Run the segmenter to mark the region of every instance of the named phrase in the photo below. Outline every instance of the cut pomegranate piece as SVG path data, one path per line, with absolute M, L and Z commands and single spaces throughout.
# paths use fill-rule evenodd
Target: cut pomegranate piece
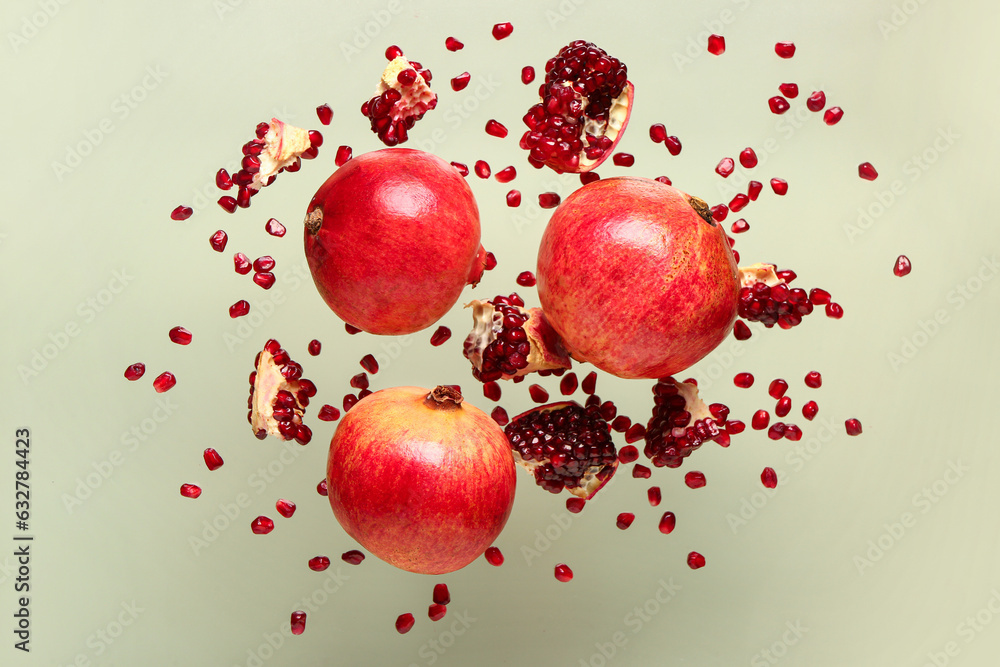
M 360 107 L 362 114 L 369 118 L 372 130 L 386 146 L 393 146 L 404 143 L 408 138 L 408 132 L 426 112 L 435 108 L 437 103 L 437 95 L 429 87 L 429 71 L 421 69 L 418 63 L 411 63 L 400 53 L 390 60 L 382 74 L 374 96 Z
M 582 173 L 593 170 L 612 154 L 628 123 L 634 92 L 633 86 L 627 79 L 627 67 L 594 44 L 578 39 L 568 45 L 545 64 L 546 78 L 538 90 L 542 101 L 530 108 L 523 119 L 528 129 L 521 138 L 520 146 L 529 151 L 529 162 L 537 167 L 546 165 L 558 172 Z
M 717 419 L 699 396 L 697 386 L 692 382 L 679 382 L 671 377 L 660 379 L 653 388 L 655 405 L 652 416 L 646 426 L 644 455 L 657 467 L 678 468 L 685 458 L 707 441 L 719 441 L 724 434 L 719 425 L 725 422 Z
M 794 272 L 782 271 L 776 273 L 774 264 L 759 263 L 740 268 L 740 278 L 741 286 L 738 304 L 738 315 L 748 321 L 761 322 L 769 329 L 776 324 L 783 329 L 789 329 L 800 324 L 803 318 L 813 312 L 815 302 L 809 294 L 830 296 L 828 292 L 815 287 L 810 294 L 801 288 L 791 288 L 787 285 L 794 277 Z
M 301 422 L 310 398 L 316 394 L 316 387 L 312 382 L 302 377 L 302 367 L 291 359 L 276 340 L 269 339 L 255 361 L 256 370 L 250 375 L 249 421 L 257 439 L 263 439 L 269 434 L 284 440 L 295 440 L 304 446 L 311 438 L 311 431 Z
M 602 417 L 599 405 L 590 403 L 586 408 L 575 402 L 559 402 L 537 408 L 515 417 L 504 431 L 514 451 L 515 461 L 533 473 L 537 484 L 552 493 L 558 493 L 565 488 L 571 494 L 586 499 L 592 498 L 612 477 L 618 465 L 617 451 L 611 437 L 609 423 Z

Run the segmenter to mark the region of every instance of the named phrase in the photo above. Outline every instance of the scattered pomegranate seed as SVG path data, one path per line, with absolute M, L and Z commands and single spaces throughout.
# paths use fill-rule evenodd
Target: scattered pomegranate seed
M 385 57 L 387 61 L 391 61 L 398 57 L 403 55 L 403 51 L 399 46 L 395 45 L 390 45 L 385 52 Z
M 485 161 L 481 160 L 477 160 L 474 166 L 474 171 L 480 178 L 485 179 L 489 177 L 491 173 L 490 165 Z
M 536 285 L 536 280 L 534 274 L 530 271 L 524 271 L 517 276 L 516 280 L 517 284 L 522 286 L 529 287 Z
M 629 528 L 634 521 L 635 517 L 634 513 L 624 512 L 618 515 L 616 521 L 616 526 L 621 530 L 625 530 Z
M 141 361 L 128 366 L 124 373 L 124 377 L 129 381 L 135 381 L 141 378 L 145 372 L 145 365 Z
M 741 372 L 734 376 L 734 385 L 741 388 L 750 388 L 754 383 L 754 376 L 750 373 L 746 372 Z
M 527 85 L 533 82 L 535 78 L 535 69 L 531 66 L 526 66 L 522 68 L 521 75 L 521 80 L 523 84 Z
M 496 268 L 498 263 L 494 253 L 487 251 L 485 261 L 485 271 L 490 271 Z
M 635 159 L 632 154 L 621 152 L 613 154 L 612 161 L 617 166 L 626 167 L 630 167 L 634 165 Z
M 656 486 L 652 486 L 647 491 L 647 498 L 650 505 L 654 507 L 658 506 L 660 504 L 662 495 L 660 487 Z
M 894 275 L 898 277 L 902 277 L 907 275 L 911 272 L 912 268 L 909 258 L 905 255 L 899 255 L 895 263 L 893 270 Z
M 662 516 L 659 522 L 659 531 L 664 534 L 670 534 L 674 529 L 676 525 L 676 518 L 674 512 L 667 511 Z
M 762 409 L 755 412 L 751 420 L 751 427 L 755 430 L 762 430 L 767 427 L 770 419 L 769 413 L 765 410 Z
M 252 279 L 255 284 L 266 290 L 270 289 L 275 284 L 276 278 L 274 274 L 270 272 L 259 272 L 254 274 Z
M 755 152 L 752 148 L 748 147 L 741 151 L 739 158 L 740 164 L 745 168 L 754 168 L 758 163 L 758 159 Z
M 487 121 L 485 128 L 486 133 L 497 138 L 505 138 L 508 134 L 508 130 L 504 125 L 493 119 Z
M 832 302 L 827 304 L 825 308 L 826 314 L 829 317 L 835 319 L 841 319 L 844 313 L 843 308 L 837 303 Z
M 651 469 L 641 464 L 637 464 L 633 466 L 632 473 L 633 478 L 640 479 L 649 479 L 651 475 Z
M 241 275 L 245 275 L 249 273 L 252 268 L 252 264 L 247 256 L 241 252 L 237 252 L 234 256 L 234 270 Z
M 774 48 L 776 54 L 783 59 L 787 59 L 793 57 L 796 48 L 793 42 L 777 42 Z
M 350 550 L 343 553 L 341 557 L 344 562 L 353 565 L 360 565 L 365 559 L 365 554 L 358 550 Z
M 808 420 L 813 420 L 818 413 L 818 404 L 814 401 L 810 401 L 803 405 L 802 412 L 803 416 Z
M 326 404 L 321 407 L 317 415 L 318 419 L 322 421 L 337 421 L 340 417 L 340 410 L 330 405 Z
M 789 110 L 790 105 L 784 97 L 780 96 L 774 96 L 769 99 L 768 102 L 769 107 L 772 113 L 779 115 L 783 114 Z
M 554 569 L 554 575 L 557 580 L 564 583 L 572 580 L 573 574 L 572 570 L 566 564 L 557 564 Z
M 275 260 L 270 256 L 262 256 L 253 261 L 253 270 L 258 273 L 270 271 L 275 267 Z
M 751 201 L 756 201 L 759 195 L 762 190 L 763 186 L 760 182 L 755 180 L 751 180 L 748 185 L 748 190 L 747 195 Z
M 446 605 L 451 602 L 450 593 L 446 583 L 435 584 L 433 591 L 432 598 L 435 604 Z
M 254 519 L 251 524 L 251 529 L 254 534 L 261 535 L 269 534 L 274 529 L 274 521 L 267 517 L 262 515 Z
M 820 288 L 812 288 L 809 293 L 809 300 L 814 305 L 823 305 L 829 303 L 831 299 L 830 293 Z
M 621 464 L 626 464 L 631 463 L 637 460 L 639 456 L 638 450 L 635 446 L 630 445 L 620 448 L 618 454 L 618 459 Z
M 312 147 L 317 148 L 321 147 L 323 143 L 323 138 L 322 134 L 318 131 L 314 130 L 308 130 L 308 136 Z
M 270 235 L 276 237 L 283 237 L 286 232 L 286 227 L 275 218 L 270 218 L 265 224 L 265 231 Z
M 782 418 L 786 416 L 790 413 L 792 405 L 791 397 L 786 396 L 782 396 L 778 401 L 775 408 L 775 415 Z
M 345 329 L 347 333 L 351 335 L 355 335 L 362 332 L 363 330 L 348 323 L 345 323 Z
M 153 389 L 158 393 L 163 393 L 175 386 L 176 382 L 175 376 L 169 372 L 163 372 L 153 380 Z
M 636 442 L 644 438 L 646 434 L 646 429 L 641 423 L 635 423 L 630 426 L 626 432 L 625 437 L 626 442 L 629 443 Z
M 731 233 L 736 234 L 744 233 L 750 229 L 750 227 L 746 220 L 741 218 L 735 221 L 731 226 Z
M 750 201 L 748 196 L 742 193 L 738 193 L 733 198 L 728 205 L 731 212 L 739 212 L 748 205 Z
M 316 489 L 317 493 L 322 496 L 328 496 L 328 484 L 326 479 L 324 478 L 317 484 Z
M 191 207 L 180 205 L 173 210 L 170 217 L 176 221 L 184 221 L 191 217 L 193 210 Z
M 325 556 L 318 556 L 311 558 L 308 562 L 308 566 L 311 570 L 319 572 L 324 571 L 329 567 L 331 562 L 329 558 Z
M 797 97 L 799 91 L 797 83 L 783 83 L 779 85 L 779 90 L 783 96 L 789 99 L 793 99 Z
M 457 162 L 451 162 L 450 164 L 459 172 L 461 176 L 466 177 L 468 176 L 469 172 L 467 165 Z
M 858 170 L 859 175 L 863 180 L 874 181 L 879 176 L 876 170 L 870 162 L 864 162 L 859 165 Z
M 304 633 L 306 624 L 306 613 L 303 611 L 292 611 L 290 618 L 290 628 L 293 635 L 300 635 Z
M 471 75 L 468 71 L 456 76 L 450 80 L 450 85 L 454 92 L 458 92 L 466 88 L 471 79 Z
M 856 436 L 862 434 L 862 426 L 859 420 L 855 418 L 850 418 L 845 421 L 845 425 L 846 431 L 849 436 Z
M 578 513 L 582 511 L 586 503 L 586 501 L 582 498 L 572 496 L 566 499 L 566 507 L 569 512 L 574 513 Z
M 485 397 L 495 402 L 499 401 L 502 395 L 502 391 L 500 385 L 495 381 L 491 381 L 483 384 L 483 392 Z
M 597 172 L 591 171 L 592 172 L 581 173 L 579 177 L 582 185 L 586 185 L 593 182 L 600 180 L 600 176 Z
M 180 488 L 180 494 L 184 497 L 194 499 L 198 498 L 201 494 L 202 490 L 199 486 L 192 484 L 182 484 Z
M 331 107 L 327 104 L 322 104 L 316 108 L 317 117 L 323 126 L 329 125 L 332 120 L 334 113 Z
M 446 615 L 447 607 L 442 604 L 435 603 L 430 605 L 428 611 L 428 615 L 431 621 L 439 621 Z
M 623 433 L 628 430 L 632 423 L 630 418 L 624 415 L 619 415 L 611 422 L 611 428 L 616 432 Z
M 430 342 L 432 346 L 440 346 L 451 337 L 451 332 L 449 328 L 444 326 L 439 326 L 432 335 Z
M 664 124 L 660 123 L 655 123 L 649 127 L 649 135 L 651 140 L 655 143 L 662 143 L 667 139 L 667 133 Z
M 210 237 L 210 244 L 214 251 L 222 253 L 224 251 L 228 241 L 228 237 L 225 231 L 220 229 Z
M 694 570 L 704 567 L 706 563 L 705 557 L 700 553 L 692 551 L 687 555 L 687 563 L 690 568 Z
M 711 207 L 710 210 L 713 221 L 718 222 L 725 220 L 728 214 L 729 210 L 727 206 L 722 204 Z
M 210 471 L 216 470 L 223 466 L 224 462 L 222 458 L 216 450 L 212 448 L 206 448 L 203 453 L 203 458 L 206 465 Z
M 512 33 L 513 28 L 512 23 L 506 22 L 504 23 L 499 23 L 493 26 L 492 33 L 494 39 L 499 40 L 505 39 L 507 37 Z
M 516 170 L 513 166 L 509 166 L 493 174 L 494 178 L 501 183 L 507 183 L 513 180 L 517 176 Z
M 732 158 L 727 157 L 720 160 L 715 169 L 716 173 L 725 178 L 732 174 L 735 164 Z
M 690 471 L 685 474 L 685 483 L 689 488 L 694 489 L 701 488 L 705 486 L 707 482 L 704 473 L 697 471 Z
M 560 391 L 562 395 L 568 396 L 573 394 L 578 389 L 578 380 L 576 374 L 572 371 L 567 373 L 561 378 L 560 385 Z
M 529 393 L 533 401 L 537 403 L 544 403 L 548 401 L 549 396 L 548 392 L 544 388 L 537 384 L 532 384 L 529 388 Z
M 404 613 L 397 617 L 395 623 L 395 627 L 398 633 L 405 634 L 411 630 L 414 624 L 414 616 L 410 613 Z
M 811 388 L 817 388 L 821 387 L 822 383 L 822 377 L 820 373 L 816 371 L 811 371 L 805 376 L 804 381 L 806 385 Z
M 767 435 L 769 438 L 776 441 L 781 439 L 784 435 L 785 431 L 785 424 L 781 422 L 776 422 L 772 424 L 768 430 Z
M 446 38 L 445 43 L 446 49 L 452 52 L 456 52 L 464 48 L 464 44 L 456 38 L 450 36 Z
M 734 324 L 734 337 L 738 340 L 747 340 L 752 336 L 752 332 L 746 324 L 741 320 L 737 320 Z
M 280 499 L 275 503 L 276 511 L 285 518 L 291 518 L 297 509 L 295 503 L 284 499 Z
M 234 213 L 237 207 L 237 200 L 233 197 L 228 195 L 224 195 L 218 199 L 218 203 L 220 207 L 224 210 L 229 213 Z
M 830 107 L 824 114 L 824 122 L 830 126 L 837 124 L 843 116 L 844 112 L 840 107 Z
M 715 56 L 722 55 L 725 51 L 725 39 L 722 35 L 712 34 L 708 37 L 707 48 L 708 52 Z
M 561 200 L 560 196 L 557 193 L 547 192 L 538 195 L 539 206 L 544 209 L 549 209 L 554 208 L 560 204 Z
M 826 101 L 826 97 L 824 91 L 815 91 L 807 98 L 806 105 L 809 110 L 815 112 L 821 111 L 825 107 Z
M 229 315 L 233 319 L 247 315 L 250 311 L 250 304 L 245 300 L 240 300 L 229 307 Z
M 337 150 L 335 159 L 335 163 L 338 167 L 342 166 L 352 159 L 353 153 L 351 146 L 345 145 L 340 145 Z
M 792 424 L 785 424 L 785 428 L 784 437 L 789 440 L 795 441 L 799 441 L 802 436 L 802 432 L 800 428 L 796 425 Z
M 370 374 L 377 374 L 379 370 L 379 365 L 373 354 L 366 354 L 359 362 L 362 367 Z
M 359 373 L 351 378 L 350 384 L 353 388 L 360 389 L 364 389 L 368 388 L 369 384 L 369 379 L 367 373 Z
M 771 178 L 770 183 L 771 187 L 775 194 L 782 196 L 786 194 L 788 189 L 788 184 L 784 179 L 776 178 Z
M 676 156 L 682 151 L 682 145 L 678 137 L 670 135 L 664 141 L 666 147 L 672 156 Z
M 769 383 L 768 392 L 771 397 L 777 400 L 783 397 L 789 386 L 787 382 L 784 379 L 778 378 Z
M 501 427 L 506 426 L 509 422 L 509 418 L 507 413 L 505 409 L 501 406 L 496 406 L 491 412 L 491 416 L 497 424 L 501 426 Z
M 230 190 L 232 188 L 233 184 L 230 174 L 222 167 L 216 174 L 216 184 L 219 189 L 226 191 Z
M 592 395 L 596 392 L 597 371 L 591 371 L 584 379 L 582 382 L 581 387 L 584 393 L 588 395 Z
M 484 555 L 488 563 L 496 567 L 501 566 L 504 562 L 504 557 L 500 549 L 492 545 L 491 547 L 487 548 Z
M 728 420 L 726 423 L 726 432 L 733 435 L 741 433 L 745 430 L 745 425 L 742 421 L 738 420 Z
M 506 202 L 508 207 L 516 207 L 520 206 L 521 200 L 521 192 L 515 189 L 512 189 L 507 193 L 506 198 Z

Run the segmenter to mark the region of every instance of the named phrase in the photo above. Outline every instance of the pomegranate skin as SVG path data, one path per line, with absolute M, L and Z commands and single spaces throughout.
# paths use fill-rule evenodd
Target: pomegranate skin
M 538 293 L 543 311 L 574 358 L 586 361 L 620 378 L 660 378 L 685 370 L 709 353 L 730 334 L 737 312 L 739 288 L 737 265 L 721 225 L 707 222 L 695 207 L 709 215 L 705 203 L 674 188 L 651 179 L 625 177 L 598 180 L 575 191 L 556 209 L 547 226 L 540 245 L 536 275 Z
M 500 534 L 513 508 L 516 480 L 512 450 L 501 428 L 485 413 L 465 402 L 454 390 L 440 387 L 433 392 L 417 387 L 399 387 L 376 392 L 359 401 L 342 419 L 331 441 L 327 469 L 328 499 L 338 521 L 348 534 L 377 557 L 401 569 L 422 574 L 441 574 L 458 570 L 481 556 Z M 434 399 L 443 392 L 452 392 L 460 401 Z
M 456 303 L 465 284 L 479 282 L 485 262 L 485 250 L 481 247 L 479 212 L 472 191 L 453 166 L 432 154 L 416 150 L 398 148 L 375 151 L 355 157 L 334 172 L 315 193 L 306 212 L 305 253 L 316 287 L 327 305 L 346 322 L 372 334 L 397 335 L 417 332 L 435 323 Z

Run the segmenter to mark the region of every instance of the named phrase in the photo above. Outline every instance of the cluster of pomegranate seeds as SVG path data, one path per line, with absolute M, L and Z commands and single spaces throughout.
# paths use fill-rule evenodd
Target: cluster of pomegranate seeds
M 873 165 L 869 162 L 864 162 L 859 165 L 858 170 L 859 175 L 862 179 L 872 181 L 876 180 L 878 174 Z
M 176 378 L 171 372 L 163 372 L 154 379 L 153 384 L 154 390 L 158 393 L 163 393 L 173 388 L 176 384 Z
M 203 458 L 207 468 L 211 471 L 215 471 L 223 466 L 224 462 L 220 454 L 214 448 L 206 448 L 203 453 Z
M 504 562 L 504 557 L 501 551 L 498 547 L 492 546 L 487 548 L 484 554 L 485 558 L 490 565 L 497 567 L 501 566 Z
M 412 613 L 404 613 L 397 617 L 395 624 L 396 631 L 401 634 L 405 634 L 411 630 L 415 621 Z
M 199 486 L 192 484 L 182 484 L 180 488 L 180 495 L 186 498 L 195 499 L 201 496 L 202 490 Z
M 431 73 L 418 62 L 408 61 L 397 46 L 390 46 L 386 52 L 386 57 L 390 61 L 383 72 L 374 96 L 362 104 L 361 113 L 369 119 L 372 132 L 388 147 L 404 143 L 408 138 L 408 132 L 426 112 L 435 108 L 437 104 L 437 95 L 430 89 Z
M 513 30 L 512 24 L 508 22 L 495 24 L 492 29 L 492 34 L 495 40 L 500 40 L 504 39 L 512 34 Z
M 451 332 L 449 328 L 443 325 L 438 327 L 432 335 L 430 341 L 431 345 L 436 347 L 441 345 L 451 337 Z
M 193 338 L 192 333 L 184 327 L 178 326 L 174 327 L 168 332 L 168 336 L 171 341 L 179 345 L 187 345 L 191 343 Z
M 815 306 L 827 304 L 827 315 L 830 315 L 830 293 L 820 288 L 815 288 L 808 293 L 803 288 L 792 288 L 788 285 L 796 278 L 793 271 L 775 271 L 772 265 L 758 264 L 741 270 L 743 275 L 738 304 L 738 313 L 740 317 L 752 322 L 761 322 L 769 329 L 776 324 L 783 329 L 789 329 L 801 323 L 803 317 L 812 313 Z
M 294 502 L 284 499 L 280 499 L 276 501 L 275 506 L 276 511 L 284 518 L 291 518 L 294 514 L 297 508 Z
M 306 612 L 298 610 L 291 613 L 290 620 L 290 628 L 293 635 L 300 635 L 304 633 L 306 624 Z
M 219 206 L 231 214 L 237 208 L 248 208 L 252 198 L 262 188 L 270 185 L 279 174 L 286 171 L 295 172 L 301 168 L 301 159 L 311 159 L 317 157 L 319 147 L 322 143 L 322 135 L 316 131 L 309 131 L 289 125 L 275 118 L 270 123 L 262 122 L 255 127 L 255 138 L 243 145 L 242 150 L 243 156 L 240 170 L 229 176 L 222 169 L 217 175 L 217 186 L 223 190 L 229 190 L 233 184 L 238 187 L 236 198 L 226 194 L 218 200 Z
M 331 107 L 327 104 L 322 104 L 316 108 L 317 116 L 322 125 L 326 126 L 329 125 L 332 120 L 334 113 Z
M 210 244 L 213 250 L 220 253 L 224 251 L 228 241 L 228 237 L 225 231 L 220 229 L 210 237 Z
M 708 52 L 716 56 L 721 55 L 725 52 L 726 46 L 724 36 L 712 34 L 708 37 L 707 48 Z
M 687 564 L 692 569 L 700 569 L 706 565 L 706 559 L 702 554 L 692 551 L 687 555 Z
M 358 550 L 350 550 L 342 554 L 341 558 L 345 562 L 352 565 L 360 565 L 365 559 L 365 554 Z
M 251 523 L 251 530 L 254 534 L 261 535 L 266 535 L 273 531 L 274 527 L 274 520 L 262 515 L 255 518 Z
M 901 277 L 908 275 L 912 270 L 912 266 L 909 258 L 905 255 L 899 255 L 894 265 L 893 270 L 894 276 Z
M 137 362 L 128 366 L 124 373 L 124 377 L 129 381 L 136 381 L 144 375 L 145 371 L 145 364 L 141 362 Z
M 247 315 L 250 311 L 250 304 L 245 300 L 240 300 L 229 307 L 229 315 L 233 319 Z
M 652 416 L 646 426 L 644 454 L 657 467 L 678 468 L 685 458 L 707 441 L 715 441 L 725 445 L 729 445 L 729 434 L 720 428 L 728 414 L 728 408 L 720 404 L 716 411 L 722 416 L 716 418 L 698 396 L 696 387 L 691 383 L 679 383 L 672 377 L 660 379 L 653 388 L 655 403 Z
M 311 439 L 313 433 L 302 421 L 306 406 L 317 391 L 315 384 L 302 377 L 302 366 L 293 360 L 275 339 L 269 339 L 255 359 L 255 371 L 249 376 L 248 419 L 257 438 L 262 440 L 268 435 L 273 435 L 285 440 L 293 440 L 305 446 Z
M 530 318 L 522 309 L 524 302 L 515 292 L 506 297 L 499 295 L 488 302 L 494 309 L 493 320 L 494 338 L 481 353 L 482 359 L 479 368 L 473 367 L 473 376 L 485 383 L 498 380 L 505 376 L 515 376 L 520 371 L 528 366 L 528 358 L 531 348 L 524 325 Z M 470 345 L 470 340 L 466 340 L 466 346 Z
M 554 569 L 554 575 L 557 580 L 561 582 L 570 582 L 573 578 L 573 573 L 569 566 L 564 564 L 557 564 Z
M 658 529 L 663 534 L 670 534 L 675 529 L 676 523 L 676 517 L 674 513 L 670 511 L 666 511 L 662 516 L 659 522 Z

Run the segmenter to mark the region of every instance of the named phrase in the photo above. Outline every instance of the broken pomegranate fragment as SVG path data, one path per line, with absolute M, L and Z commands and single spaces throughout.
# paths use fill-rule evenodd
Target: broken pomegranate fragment
M 711 441 L 728 444 L 728 434 L 720 428 L 725 421 L 724 417 L 718 419 L 699 396 L 698 387 L 692 382 L 679 382 L 671 377 L 660 379 L 653 388 L 655 405 L 652 416 L 646 426 L 644 455 L 657 467 L 678 468 L 684 459 L 706 442 Z M 729 409 L 719 404 L 726 415 Z
M 316 386 L 310 381 L 302 377 L 302 366 L 293 361 L 276 340 L 269 339 L 255 361 L 255 370 L 250 376 L 250 390 L 248 419 L 257 438 L 262 440 L 269 434 L 284 440 L 294 440 L 304 445 L 311 441 L 311 431 L 302 421 L 310 398 L 316 394 Z
M 370 121 L 371 129 L 386 146 L 394 146 L 404 143 L 408 138 L 408 132 L 426 112 L 435 108 L 437 103 L 437 95 L 429 87 L 429 72 L 421 68 L 419 63 L 411 63 L 400 53 L 387 64 L 382 74 L 374 96 L 362 105 L 361 111 Z

